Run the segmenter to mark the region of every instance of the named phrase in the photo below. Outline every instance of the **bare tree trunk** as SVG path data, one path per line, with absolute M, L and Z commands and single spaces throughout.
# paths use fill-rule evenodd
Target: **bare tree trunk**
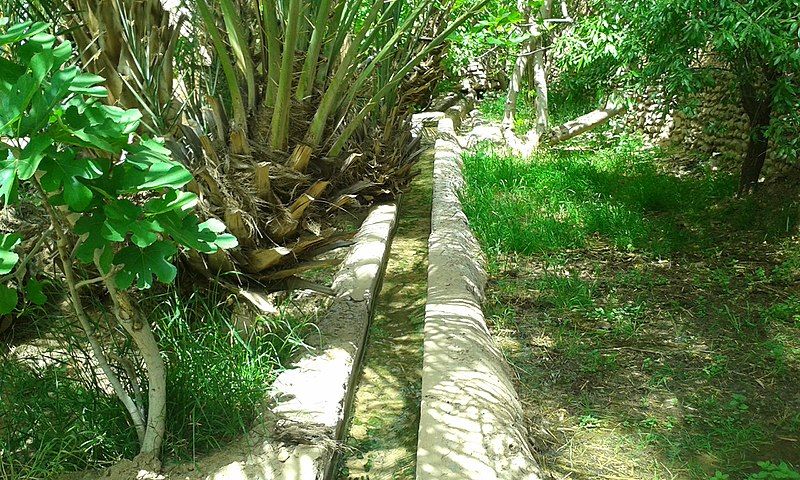
M 124 328 L 134 341 L 144 361 L 148 383 L 148 408 L 145 433 L 140 448 L 140 453 L 152 455 L 155 459 L 159 457 L 165 431 L 166 411 L 166 368 L 154 335 L 147 320 L 143 318 L 132 304 L 127 294 L 116 289 L 116 279 L 112 276 L 104 276 L 104 283 L 110 295 L 112 302 L 112 311 L 116 319 Z M 102 267 L 97 256 L 94 261 L 102 272 Z
M 537 29 L 533 54 L 533 73 L 534 89 L 536 94 L 535 101 L 536 121 L 534 129 L 538 137 L 548 130 L 549 124 L 547 70 L 545 56 L 545 38 L 543 34 L 539 29 L 543 28 L 546 20 L 551 17 L 552 5 L 552 0 L 545 0 L 540 10 L 540 23 L 533 27 Z
M 537 18 L 530 12 L 527 2 L 517 2 L 520 12 L 527 15 L 530 38 L 527 43 L 527 48 L 523 48 L 517 58 L 509 85 L 502 123 L 506 139 L 514 149 L 521 142 L 513 132 L 517 100 L 521 85 L 529 59 L 532 58 L 533 84 L 536 94 L 535 102 L 536 118 L 535 128 L 528 133 L 525 143 L 537 144 L 540 135 L 546 131 L 549 125 L 548 104 L 547 72 L 545 54 L 544 22 L 551 16 L 552 6 L 552 0 L 545 0 L 541 7 Z
M 757 186 L 768 153 L 769 143 L 766 133 L 771 121 L 772 107 L 772 91 L 777 81 L 777 75 L 773 72 L 767 72 L 765 91 L 760 96 L 757 88 L 752 81 L 745 79 L 740 80 L 740 86 L 742 97 L 742 106 L 750 121 L 750 136 L 746 155 L 742 163 L 739 187 L 737 195 L 742 196 L 752 193 Z
M 515 118 L 517 100 L 521 87 L 522 80 L 528 61 L 529 56 L 526 51 L 522 51 L 518 56 L 510 78 L 502 123 L 504 130 L 513 130 Z
M 515 137 L 513 131 L 514 127 L 518 96 L 521 88 L 523 78 L 527 67 L 528 61 L 535 44 L 535 38 L 534 34 L 535 24 L 534 20 L 530 14 L 530 9 L 527 3 L 523 0 L 518 0 L 518 9 L 528 20 L 531 37 L 521 49 L 514 64 L 514 68 L 510 77 L 509 85 L 506 99 L 502 124 L 504 132 L 508 140 Z

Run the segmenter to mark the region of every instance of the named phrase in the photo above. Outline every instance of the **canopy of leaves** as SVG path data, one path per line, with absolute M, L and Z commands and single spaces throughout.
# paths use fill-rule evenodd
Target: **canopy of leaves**
M 677 96 L 699 90 L 713 80 L 712 72 L 719 69 L 731 71 L 741 86 L 760 89 L 759 96 L 770 99 L 778 120 L 770 127 L 772 136 L 800 125 L 800 0 L 611 0 L 597 3 L 590 14 L 579 19 L 573 34 L 561 37 L 557 45 L 558 56 L 565 79 L 593 83 L 611 91 L 659 85 L 670 95 Z M 796 141 L 788 145 L 797 152 L 800 148 Z

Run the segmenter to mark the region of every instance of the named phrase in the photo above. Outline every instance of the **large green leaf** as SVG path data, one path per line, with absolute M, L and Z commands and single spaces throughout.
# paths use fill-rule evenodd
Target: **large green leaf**
M 0 234 L 0 275 L 4 275 L 11 272 L 19 259 L 18 254 L 14 252 L 15 247 L 21 242 L 21 236 L 17 234 L 12 233 L 10 234 Z
M 48 24 L 39 22 L 35 23 L 28 21 L 11 26 L 7 29 L 6 33 L 0 35 L 0 46 L 21 41 L 25 39 L 47 30 Z
M 172 161 L 167 162 L 160 162 L 152 165 L 148 170 L 144 171 L 123 163 L 123 168 L 115 168 L 113 173 L 116 187 L 121 193 L 133 193 L 164 188 L 176 189 L 182 187 L 191 181 L 193 177 L 189 171 L 181 165 Z
M 139 218 L 142 214 L 142 208 L 127 200 L 122 199 L 108 204 L 104 208 L 107 220 L 106 221 L 108 228 L 116 234 L 116 238 L 124 238 L 131 232 L 131 241 L 136 245 L 143 248 L 153 244 L 158 238 L 158 233 L 164 231 L 157 221 L 149 219 Z
M 41 164 L 41 168 L 46 172 L 41 179 L 41 185 L 48 192 L 56 192 L 63 188 L 63 197 L 65 202 L 73 211 L 78 212 L 84 211 L 89 205 L 93 197 L 93 193 L 91 189 L 79 180 L 81 179 L 90 180 L 98 178 L 103 174 L 101 163 L 93 159 L 76 156 L 73 151 L 69 150 L 44 159 Z
M 16 289 L 11 288 L 5 285 L 0 285 L 0 315 L 4 315 L 12 312 L 16 306 L 18 302 L 18 295 Z
M 172 257 L 176 254 L 177 248 L 169 242 L 159 241 L 145 248 L 140 248 L 132 246 L 126 247 L 119 251 L 114 258 L 114 263 L 123 267 L 116 275 L 117 286 L 122 289 L 129 289 L 136 280 L 136 286 L 141 289 L 151 288 L 155 278 L 164 283 L 172 283 L 177 273 L 177 268 L 171 263 Z
M 138 126 L 140 115 L 137 110 L 127 111 L 114 107 L 109 107 L 96 102 L 88 104 L 78 102 L 78 104 L 72 104 L 64 111 L 61 124 L 65 127 L 60 130 L 56 139 L 65 143 L 95 150 L 118 154 L 127 146 L 129 134 Z
M 201 228 L 198 220 L 196 216 L 187 214 L 182 212 L 171 211 L 156 217 L 163 228 L 165 233 L 174 239 L 180 245 L 205 253 L 215 253 L 218 249 L 215 243 L 218 234 L 207 228 Z
M 36 305 L 40 306 L 45 304 L 47 300 L 46 296 L 43 292 L 43 284 L 35 279 L 29 279 L 24 288 L 25 296 L 28 301 Z
M 21 151 L 17 166 L 17 175 L 20 180 L 28 180 L 33 176 L 45 155 L 45 151 L 53 144 L 53 138 L 47 135 L 33 137 L 26 147 Z
M 117 233 L 110 230 L 107 225 L 105 216 L 101 213 L 94 212 L 90 215 L 84 214 L 77 220 L 74 229 L 76 234 L 84 236 L 83 240 L 76 251 L 76 258 L 85 263 L 89 263 L 93 262 L 94 254 L 96 250 L 112 250 L 106 248 L 110 243 L 123 241 L 124 237 L 114 237 Z
M 99 111 L 97 112 L 105 122 L 106 121 L 117 127 L 120 133 L 126 135 L 134 132 L 138 129 L 142 115 L 140 111 L 135 109 L 129 109 L 125 110 L 118 107 L 98 104 Z
M 7 93 L 16 82 L 21 75 L 26 71 L 25 67 L 18 65 L 18 64 L 3 58 L 0 58 L 0 92 Z
M 38 85 L 42 82 L 53 67 L 55 62 L 53 54 L 51 50 L 45 50 L 34 54 L 28 65 L 32 72 Z
M 74 78 L 69 87 L 69 91 L 73 93 L 83 94 L 89 96 L 103 98 L 108 95 L 107 89 L 101 85 L 106 80 L 102 77 L 94 74 L 81 73 Z
M 17 198 L 17 188 L 18 184 L 16 162 L 13 158 L 8 158 L 4 160 L 0 160 L 0 198 L 2 198 L 4 207 L 15 202 Z M 0 150 L 0 156 L 5 154 L 9 156 L 11 152 Z
M 185 211 L 197 204 L 198 198 L 194 193 L 175 190 L 171 190 L 165 194 L 163 198 L 155 198 L 147 201 L 144 206 L 144 212 L 148 215 L 156 215 L 175 210 Z
M 39 85 L 33 76 L 26 73 L 19 77 L 17 81 L 11 88 L 9 93 L 0 98 L 0 134 L 12 136 L 8 129 L 17 121 L 27 108 L 30 102 L 38 89 Z
M 152 139 L 145 139 L 136 144 L 128 145 L 125 149 L 127 153 L 125 162 L 142 170 L 147 170 L 156 165 L 167 162 L 174 166 L 174 162 L 171 161 L 171 153 L 168 149 L 164 147 L 162 142 Z
M 238 246 L 238 241 L 234 235 L 224 233 L 226 228 L 223 222 L 215 218 L 211 218 L 200 224 L 198 228 L 202 231 L 210 230 L 216 234 L 216 238 L 214 244 L 221 249 L 230 249 Z

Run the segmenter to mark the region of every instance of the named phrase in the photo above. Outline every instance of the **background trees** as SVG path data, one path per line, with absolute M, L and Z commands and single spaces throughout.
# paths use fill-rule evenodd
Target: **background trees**
M 792 0 L 775 2 L 755 0 L 724 0 L 720 1 L 688 0 L 675 1 L 656 0 L 645 2 L 605 2 L 586 18 L 580 18 L 573 34 L 563 39 L 564 63 L 568 73 L 587 76 L 609 89 L 624 88 L 640 89 L 648 85 L 660 85 L 674 102 L 686 102 L 688 95 L 714 82 L 714 70 L 727 70 L 734 74 L 737 91 L 730 93 L 738 97 L 750 121 L 750 136 L 747 154 L 741 166 L 739 194 L 751 192 L 758 181 L 771 138 L 784 155 L 796 158 L 799 152 L 797 139 L 784 136 L 785 132 L 797 127 L 799 106 L 798 73 L 800 69 L 800 38 L 798 34 L 798 1 Z

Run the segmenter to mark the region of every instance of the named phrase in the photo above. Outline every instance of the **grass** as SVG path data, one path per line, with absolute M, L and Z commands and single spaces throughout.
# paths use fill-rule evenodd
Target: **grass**
M 242 336 L 232 323 L 232 305 L 225 296 L 194 293 L 184 297 L 171 289 L 143 300 L 143 310 L 149 312 L 168 367 L 167 430 L 163 456 L 170 461 L 187 461 L 216 448 L 246 431 L 256 417 L 261 402 L 274 377 L 292 353 L 302 346 L 302 339 L 309 330 L 308 320 L 287 314 L 257 319 L 254 329 L 258 334 L 248 338 Z M 45 329 L 35 335 L 43 342 L 62 346 L 44 366 L 35 356 L 24 361 L 6 355 L 0 366 L 0 478 L 29 479 L 48 478 L 61 473 L 108 466 L 123 458 L 130 458 L 138 452 L 137 439 L 119 402 L 101 387 L 103 382 L 79 367 L 87 359 L 80 337 L 69 338 L 67 319 L 50 312 L 38 312 L 48 317 L 38 322 Z
M 540 152 L 528 159 L 510 158 L 483 145 L 464 156 L 466 185 L 462 195 L 464 209 L 489 258 L 491 277 L 486 308 L 493 333 L 519 379 L 518 386 L 541 463 L 558 478 L 760 478 L 783 478 L 769 469 L 793 473 L 800 465 L 800 388 L 793 379 L 800 378 L 800 250 L 797 238 L 798 203 L 784 192 L 733 200 L 737 178 L 720 172 L 698 171 L 688 175 L 674 175 L 664 152 L 643 149 L 635 140 L 623 139 L 603 144 L 576 143 L 567 148 Z
M 527 159 L 510 158 L 486 145 L 464 156 L 467 185 L 463 193 L 465 212 L 473 221 L 474 230 L 491 252 L 538 254 L 585 247 L 597 237 L 612 243 L 615 248 L 658 255 L 687 250 L 713 250 L 715 239 L 712 231 L 720 222 L 736 229 L 763 232 L 766 239 L 784 235 L 797 225 L 797 205 L 787 207 L 770 216 L 761 215 L 763 205 L 753 198 L 737 202 L 728 202 L 736 190 L 736 177 L 719 173 L 681 178 L 666 174 L 655 162 L 660 153 L 654 150 L 643 150 L 636 141 L 628 139 L 615 145 L 586 150 L 552 150 Z
M 166 456 L 175 459 L 188 459 L 216 448 L 246 431 L 258 413 L 258 408 L 275 376 L 297 350 L 303 346 L 303 339 L 311 328 L 308 319 L 297 318 L 284 312 L 275 317 L 259 317 L 251 327 L 256 334 L 247 336 L 232 325 L 231 308 L 219 296 L 208 298 L 207 292 L 193 293 L 186 300 L 170 291 L 155 300 L 159 304 L 152 317 L 162 350 L 166 356 L 169 375 L 167 406 L 168 415 L 167 424 Z

